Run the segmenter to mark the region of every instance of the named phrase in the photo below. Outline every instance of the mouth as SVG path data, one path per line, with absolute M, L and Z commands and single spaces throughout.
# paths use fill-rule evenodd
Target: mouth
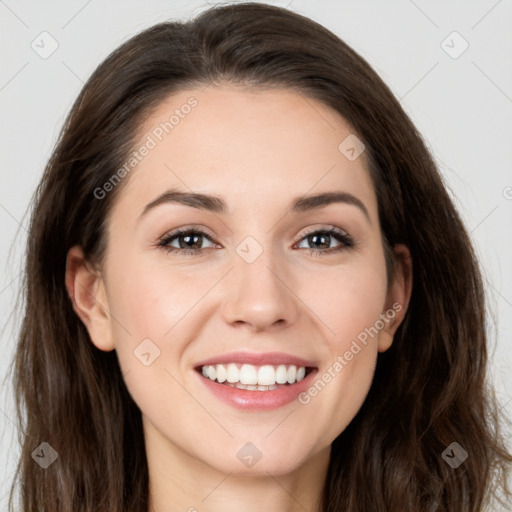
M 194 369 L 205 378 L 218 384 L 242 390 L 265 392 L 291 386 L 301 381 L 309 375 L 316 368 L 307 366 L 302 366 L 293 364 L 265 365 L 258 365 L 234 363 L 229 363 L 225 364 L 220 364 L 202 365 Z
M 213 397 L 233 407 L 247 411 L 263 411 L 276 409 L 292 402 L 313 383 L 314 375 L 319 371 L 314 362 L 287 354 L 281 353 L 266 353 L 234 352 L 216 358 L 212 358 L 195 365 L 194 370 L 201 384 Z

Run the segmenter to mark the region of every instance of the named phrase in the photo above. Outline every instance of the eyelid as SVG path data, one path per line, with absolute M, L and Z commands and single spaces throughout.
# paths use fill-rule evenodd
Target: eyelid
M 174 229 L 170 230 L 160 237 L 159 236 L 159 240 L 167 237 L 172 236 L 180 232 L 189 230 L 194 231 L 192 230 L 202 231 L 210 237 L 213 242 L 216 238 L 216 236 L 211 230 L 200 224 L 186 224 L 188 225 L 181 226 Z M 331 230 L 333 229 L 348 237 L 352 238 L 350 234 L 345 230 L 337 226 L 329 224 L 322 224 L 318 225 L 312 226 L 303 231 L 296 239 L 295 242 L 299 241 L 310 234 L 314 233 L 318 231 L 327 230 Z
M 302 239 L 310 234 L 323 231 L 331 231 L 333 230 L 339 232 L 339 234 L 343 235 L 347 237 L 352 238 L 350 234 L 345 230 L 334 225 L 330 225 L 324 224 L 326 225 L 314 226 L 306 229 L 306 231 L 301 233 L 299 237 L 298 236 L 298 241 L 302 240 Z
M 214 241 L 216 237 L 214 233 L 211 230 L 200 224 L 188 224 L 186 225 L 177 227 L 166 232 L 163 236 L 159 237 L 159 240 L 163 239 L 167 237 L 174 236 L 179 233 L 185 231 L 198 231 L 203 232 Z

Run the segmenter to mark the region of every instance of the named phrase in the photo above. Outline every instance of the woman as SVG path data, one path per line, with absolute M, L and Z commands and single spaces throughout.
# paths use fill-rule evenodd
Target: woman
M 483 287 L 472 245 L 423 141 L 393 95 L 367 63 L 336 36 L 311 20 L 280 8 L 250 3 L 209 9 L 189 23 L 163 23 L 142 32 L 113 52 L 94 72 L 74 104 L 36 194 L 28 243 L 25 284 L 26 308 L 14 365 L 20 424 L 23 407 L 28 413 L 19 468 L 23 510 L 84 511 L 240 510 L 395 511 L 480 511 L 489 505 L 500 482 L 509 497 L 505 479 L 512 459 L 499 435 L 497 405 L 485 378 L 487 360 Z

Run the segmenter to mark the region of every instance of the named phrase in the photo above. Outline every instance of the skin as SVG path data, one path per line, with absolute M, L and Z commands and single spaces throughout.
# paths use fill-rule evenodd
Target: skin
M 394 281 L 387 283 L 376 196 L 366 166 L 366 153 L 351 162 L 337 147 L 353 130 L 330 108 L 290 90 L 257 90 L 224 84 L 177 92 L 161 103 L 141 127 L 139 145 L 153 129 L 193 96 L 199 103 L 128 175 L 109 215 L 107 253 L 101 268 L 95 269 L 85 261 L 81 247 L 75 246 L 68 253 L 66 285 L 76 311 L 88 329 L 93 344 L 103 351 L 116 350 L 128 390 L 142 412 L 150 478 L 150 511 L 280 511 L 316 510 L 327 472 L 331 443 L 348 425 L 362 405 L 372 382 L 378 352 L 387 351 L 406 311 L 412 287 L 410 256 L 406 246 L 396 245 L 397 269 Z M 201 383 L 193 368 L 199 361 L 229 351 L 284 352 L 315 361 L 321 376 L 346 352 L 357 335 L 376 322 L 395 302 L 403 307 L 306 406 L 295 401 L 271 411 L 242 411 L 217 400 Z M 178 204 L 162 204 L 138 219 L 144 207 L 163 192 L 175 187 L 181 190 L 219 195 L 228 203 L 228 214 L 217 214 Z M 347 191 L 360 199 L 368 210 L 369 221 L 358 207 L 341 202 L 297 215 L 287 211 L 294 197 L 335 190 Z M 200 255 L 181 255 L 156 247 L 159 238 L 189 223 L 213 233 L 212 239 L 199 238 Z M 325 229 L 336 225 L 356 240 L 354 248 L 319 256 L 310 253 L 326 245 L 310 243 L 304 233 L 309 228 Z M 147 337 L 159 348 L 161 355 L 146 367 L 132 353 Z M 250 265 L 235 250 L 247 235 L 256 240 L 264 252 Z M 249 441 L 261 451 L 262 458 L 249 469 L 236 454 Z M 343 244 L 333 237 L 328 248 Z M 170 244 L 179 249 L 179 238 Z

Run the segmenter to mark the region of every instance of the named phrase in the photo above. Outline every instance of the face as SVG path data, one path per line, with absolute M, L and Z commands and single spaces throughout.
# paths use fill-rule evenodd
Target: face
M 323 453 L 352 420 L 363 403 L 371 385 L 378 353 L 389 347 L 408 300 L 407 288 L 399 278 L 388 284 L 375 194 L 369 174 L 364 150 L 360 155 L 351 129 L 338 114 L 322 104 L 290 90 L 263 91 L 226 85 L 177 92 L 157 107 L 145 123 L 135 149 L 140 149 L 137 166 L 130 170 L 108 218 L 108 247 L 100 276 L 89 281 L 102 308 L 78 308 L 96 347 L 116 351 L 128 390 L 143 414 L 146 441 L 163 452 L 179 453 L 200 464 L 228 473 L 278 475 L 288 473 Z M 218 200 L 180 196 L 170 192 L 216 196 Z M 331 193 L 331 201 L 309 200 L 305 198 Z M 228 381 L 247 382 L 245 390 Z M 255 465 L 249 461 L 262 456 Z

